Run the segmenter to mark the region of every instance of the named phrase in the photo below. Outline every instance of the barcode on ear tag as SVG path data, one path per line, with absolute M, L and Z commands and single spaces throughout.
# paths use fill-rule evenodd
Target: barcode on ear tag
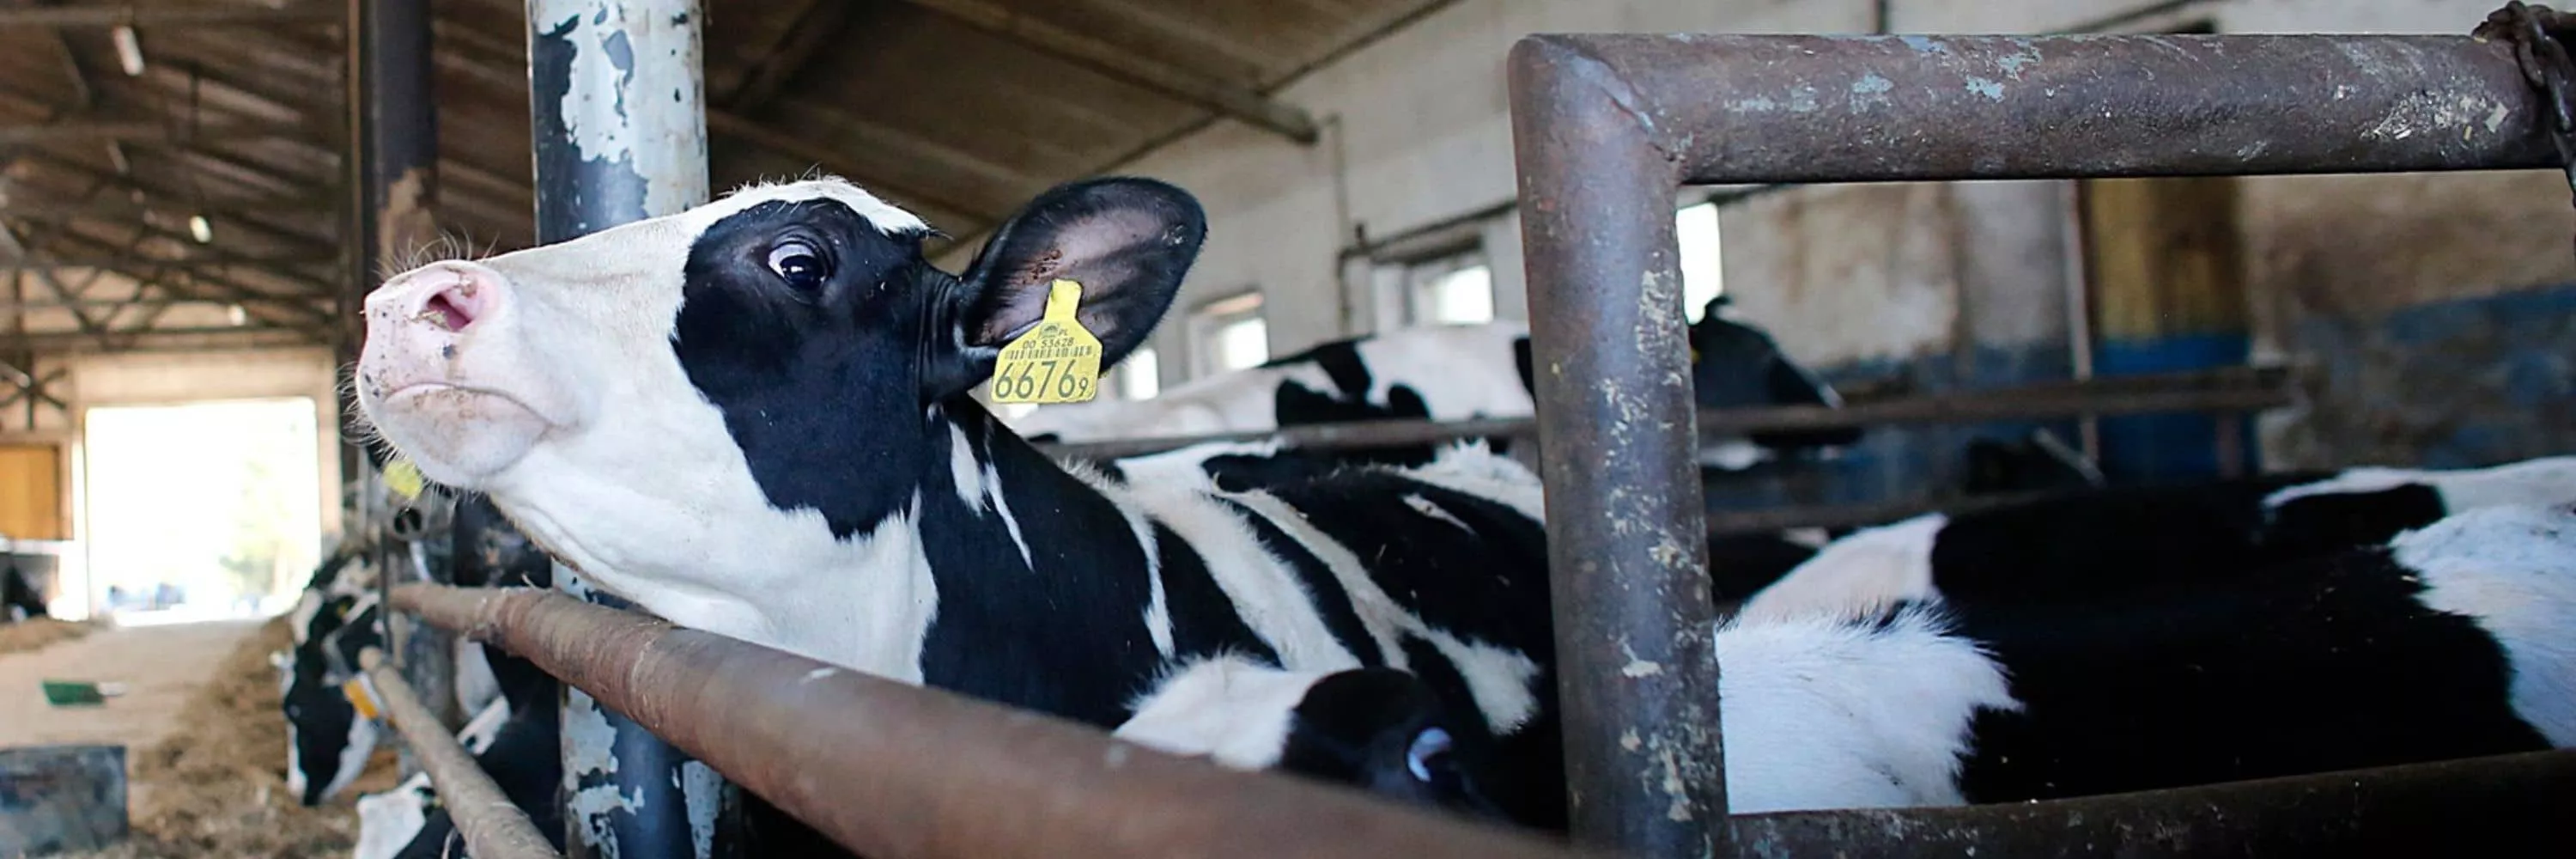
M 1076 281 L 1059 279 L 1051 284 L 1041 320 L 1035 327 L 1000 350 L 989 398 L 996 403 L 1054 404 L 1091 401 L 1097 394 L 1102 345 L 1076 318 L 1082 287 Z

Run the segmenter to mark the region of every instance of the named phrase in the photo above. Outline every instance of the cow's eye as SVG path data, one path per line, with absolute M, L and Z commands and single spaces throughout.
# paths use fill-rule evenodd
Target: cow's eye
M 1428 783 L 1450 772 L 1453 765 L 1450 755 L 1452 744 L 1450 735 L 1439 727 L 1423 729 L 1414 739 L 1407 752 L 1407 767 L 1417 780 Z
M 818 290 L 830 274 L 827 259 L 805 240 L 789 239 L 774 245 L 768 255 L 767 264 L 774 273 L 790 286 L 803 291 Z

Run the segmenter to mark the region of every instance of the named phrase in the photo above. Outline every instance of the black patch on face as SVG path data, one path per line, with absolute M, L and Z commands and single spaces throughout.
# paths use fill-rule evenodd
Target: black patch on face
M 2540 750 L 2549 743 L 2510 706 L 2511 666 L 2495 639 L 2468 618 L 2430 610 L 2418 600 L 2423 587 L 2383 549 L 2363 549 L 2297 562 L 2218 584 L 2186 578 L 2148 584 L 2081 606 L 2034 604 L 2013 600 L 1950 604 L 1960 615 L 1959 631 L 1984 644 L 2002 663 L 2021 712 L 1981 712 L 1972 720 L 1973 753 L 1963 763 L 1960 783 L 1970 803 L 2001 802 L 2183 786 Z
M 684 301 L 674 326 L 673 347 L 692 384 L 723 413 L 726 426 L 771 505 L 781 510 L 814 509 L 840 538 L 862 532 L 909 503 L 913 484 L 909 479 L 864 479 L 858 475 L 918 475 L 925 451 L 945 452 L 944 440 L 924 433 L 917 373 L 930 315 L 956 282 L 921 262 L 917 235 L 889 236 L 838 200 L 819 199 L 761 203 L 712 224 L 692 245 L 684 272 Z M 825 271 L 809 283 L 777 272 L 774 257 L 792 242 L 811 250 Z
M 1356 787 L 1379 795 L 1479 817 L 1500 818 L 1504 813 L 1483 796 L 1477 777 L 1482 749 L 1466 739 L 1456 739 L 1448 752 L 1422 761 L 1428 782 L 1415 773 L 1412 752 L 1415 741 L 1430 729 L 1458 734 L 1441 703 L 1420 680 L 1398 669 L 1366 668 L 1330 674 L 1312 686 L 1292 714 L 1290 731 L 1277 768 L 1283 772 Z
M 320 653 L 299 650 L 292 668 L 293 674 L 281 701 L 282 714 L 291 727 L 298 769 L 305 775 L 305 792 L 296 799 L 306 806 L 319 805 L 328 786 L 339 774 L 341 753 L 350 745 L 351 733 L 358 718 L 355 708 L 325 676 Z

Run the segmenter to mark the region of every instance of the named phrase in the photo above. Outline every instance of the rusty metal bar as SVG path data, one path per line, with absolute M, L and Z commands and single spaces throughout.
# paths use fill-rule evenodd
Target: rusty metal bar
M 2576 791 L 2576 751 L 2556 750 L 2043 802 L 1943 808 L 1764 814 L 1733 817 L 1732 830 L 1741 855 L 1941 856 L 2160 857 L 2376 856 L 2560 856 L 2576 838 L 2576 817 L 2565 812 Z
M 851 850 L 876 859 L 1159 856 L 1296 857 L 1389 856 L 1557 859 L 1581 855 L 1528 835 L 1398 806 L 1347 791 L 1274 775 L 1238 772 L 1121 743 L 1092 728 L 951 693 L 904 684 L 541 590 L 406 586 L 392 593 L 395 607 L 519 654 L 642 724 Z
M 1680 491 L 1695 434 L 1670 208 L 1681 185 L 2497 169 L 2557 166 L 2532 96 L 2507 48 L 2465 37 L 2254 36 L 1859 37 L 1693 35 L 1533 35 L 1517 43 L 1508 64 L 1546 491 L 1574 837 L 1580 843 L 1654 855 L 1729 855 L 1723 792 L 1714 660 L 1705 659 L 1713 607 L 1689 587 L 1704 563 L 1702 503 Z
M 1848 404 L 1842 407 L 1790 406 L 1698 410 L 1701 436 L 1924 423 L 1954 423 L 2059 418 L 2090 414 L 2130 414 L 2259 411 L 2292 403 L 2292 376 L 2281 368 L 2238 369 L 2100 378 L 2082 383 L 2048 383 L 1920 397 Z M 1534 418 L 1513 418 L 1442 422 L 1415 420 L 1376 420 L 1293 426 L 1276 430 L 1038 445 L 1051 454 L 1089 459 L 1110 459 L 1165 451 L 1202 443 L 1279 439 L 1285 446 L 1328 449 L 1428 443 L 1475 437 L 1529 438 L 1538 428 Z
M 1677 183 L 1716 184 L 2333 173 L 2558 167 L 2555 151 L 2539 130 L 2532 96 L 2506 46 L 2461 36 L 2117 35 L 1946 37 L 1540 35 L 1523 40 L 1515 55 L 1556 70 L 1572 93 L 1608 98 L 1640 143 L 1665 156 L 1660 169 Z
M 384 661 L 382 651 L 372 647 L 360 652 L 360 662 L 398 732 L 418 758 L 464 839 L 470 855 L 484 859 L 561 859 L 523 810 L 516 807 L 457 741 L 449 729 L 427 710 L 397 669 Z

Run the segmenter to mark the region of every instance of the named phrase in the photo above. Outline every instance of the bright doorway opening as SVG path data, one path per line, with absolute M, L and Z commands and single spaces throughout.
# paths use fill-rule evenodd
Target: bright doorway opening
M 91 605 L 128 625 L 267 616 L 283 610 L 305 583 L 300 579 L 317 564 L 321 548 L 317 404 L 301 397 L 156 406 L 90 408 L 84 416 L 85 526 Z

